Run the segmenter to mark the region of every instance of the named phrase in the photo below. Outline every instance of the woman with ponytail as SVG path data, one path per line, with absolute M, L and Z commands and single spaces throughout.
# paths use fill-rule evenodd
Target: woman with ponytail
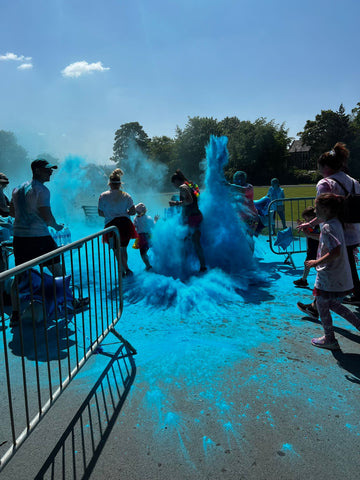
M 188 225 L 191 231 L 191 237 L 195 251 L 200 263 L 200 272 L 206 271 L 205 259 L 203 249 L 200 240 L 201 235 L 200 226 L 203 219 L 201 211 L 199 210 L 198 201 L 200 193 L 199 187 L 185 177 L 181 170 L 178 169 L 171 178 L 171 181 L 175 187 L 179 189 L 180 193 L 180 201 L 172 200 L 168 203 L 171 207 L 180 205 L 182 213 L 182 220 L 184 224 Z
M 134 273 L 128 268 L 128 260 L 127 247 L 131 238 L 136 238 L 137 236 L 135 229 L 130 217 L 136 213 L 134 204 L 130 195 L 121 189 L 122 184 L 121 179 L 123 172 L 120 168 L 116 168 L 109 176 L 109 180 L 108 184 L 111 189 L 102 193 L 99 198 L 98 205 L 98 214 L 105 218 L 105 228 L 112 226 L 118 227 L 120 238 L 120 253 L 122 273 L 123 276 L 129 276 Z M 114 239 L 111 235 L 104 238 L 104 241 L 110 244 L 111 248 L 115 248 Z
M 344 143 L 338 141 L 331 150 L 324 153 L 319 157 L 318 164 L 319 171 L 323 178 L 317 184 L 317 197 L 322 194 L 329 193 L 345 196 L 347 192 L 351 192 L 354 184 L 355 189 L 355 193 L 360 193 L 360 187 L 359 182 L 347 174 L 348 166 L 349 151 Z M 346 248 L 351 271 L 352 280 L 354 285 L 352 295 L 346 297 L 342 302 L 355 305 L 360 305 L 360 282 L 356 266 L 355 251 L 360 242 L 360 224 L 352 223 L 344 223 L 344 235 Z M 318 318 L 318 312 L 315 303 L 309 304 L 303 304 L 298 302 L 298 308 L 314 318 Z M 312 227 L 320 223 L 319 219 L 315 218 L 311 222 L 302 224 L 298 228 L 305 231 L 308 227 Z

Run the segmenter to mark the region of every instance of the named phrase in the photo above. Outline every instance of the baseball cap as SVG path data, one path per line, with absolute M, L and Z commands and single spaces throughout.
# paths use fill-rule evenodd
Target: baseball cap
M 33 170 L 38 168 L 57 169 L 58 167 L 57 165 L 53 165 L 48 162 L 47 160 L 41 159 L 36 159 L 38 160 L 34 160 L 31 164 L 31 169 Z
M 8 184 L 9 182 L 8 178 L 4 173 L 0 173 L 0 183 L 3 183 Z

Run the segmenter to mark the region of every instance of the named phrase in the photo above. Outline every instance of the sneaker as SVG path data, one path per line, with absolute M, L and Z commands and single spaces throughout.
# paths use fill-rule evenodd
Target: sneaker
M 346 297 L 344 298 L 342 302 L 342 303 L 352 305 L 360 305 L 360 298 L 354 295 L 350 295 L 352 296 Z
M 301 311 L 305 313 L 312 318 L 316 320 L 318 320 L 319 315 L 317 309 L 311 304 L 304 304 L 300 302 L 297 302 L 297 306 Z
M 298 286 L 299 287 L 307 287 L 308 285 L 308 284 L 307 280 L 305 280 L 301 278 L 301 279 L 293 281 L 294 285 Z
M 73 302 L 74 313 L 79 313 L 83 311 L 89 307 L 90 300 L 89 297 L 85 297 L 83 298 L 74 299 Z
M 337 340 L 336 339 L 332 340 L 326 340 L 325 336 L 323 336 L 318 338 L 314 338 L 311 340 L 311 344 L 316 347 L 331 350 L 338 350 L 341 348 L 340 347 Z

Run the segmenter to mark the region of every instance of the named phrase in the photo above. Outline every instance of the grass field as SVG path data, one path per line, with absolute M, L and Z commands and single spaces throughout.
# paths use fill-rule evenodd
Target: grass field
M 282 186 L 285 194 L 285 198 L 292 198 L 311 197 L 315 197 L 316 193 L 316 185 L 291 185 L 289 186 Z M 259 199 L 266 195 L 269 189 L 269 186 L 254 186 L 254 198 Z
M 310 197 L 314 198 L 316 194 L 316 189 L 315 185 L 292 185 L 290 186 L 282 186 L 286 199 L 305 198 Z M 285 206 L 285 217 L 287 222 L 296 222 L 297 218 L 301 218 L 301 214 L 305 207 L 313 205 L 313 200 L 296 200 L 289 202 L 284 202 Z M 269 186 L 254 186 L 254 199 L 259 199 L 266 195 L 269 189 Z

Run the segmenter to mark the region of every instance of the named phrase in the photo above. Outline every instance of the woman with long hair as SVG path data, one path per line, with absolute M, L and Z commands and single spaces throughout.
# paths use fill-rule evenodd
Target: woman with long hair
M 116 168 L 109 176 L 109 180 L 108 184 L 110 189 L 102 193 L 99 198 L 98 205 L 98 214 L 105 218 L 105 228 L 112 226 L 116 226 L 119 232 L 120 238 L 120 254 L 122 273 L 123 276 L 131 276 L 133 273 L 128 266 L 128 260 L 127 247 L 131 238 L 136 238 L 137 236 L 135 229 L 130 217 L 136 213 L 134 203 L 130 195 L 121 189 L 122 183 L 121 179 L 123 172 L 120 168 Z M 109 235 L 103 241 L 109 243 L 110 247 L 115 249 L 114 236 Z
M 201 234 L 200 227 L 203 217 L 198 205 L 198 198 L 200 194 L 198 186 L 186 178 L 180 169 L 177 169 L 174 175 L 171 176 L 171 181 L 175 187 L 179 189 L 180 193 L 180 200 L 171 200 L 168 204 L 172 207 L 177 206 L 181 207 L 182 219 L 183 223 L 187 225 L 191 232 L 191 237 L 195 251 L 200 263 L 200 272 L 203 272 L 207 270 L 205 263 L 205 259 L 203 249 L 200 240 Z

